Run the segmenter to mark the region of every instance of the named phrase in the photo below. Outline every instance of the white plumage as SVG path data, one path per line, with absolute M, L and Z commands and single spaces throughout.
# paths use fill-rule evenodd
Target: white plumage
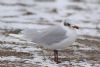
M 57 25 L 53 25 L 49 27 L 44 30 L 40 30 L 42 31 L 35 29 L 28 29 L 23 31 L 22 33 L 24 34 L 24 38 L 25 38 L 33 42 L 38 44 L 39 45 L 45 47 L 43 48 L 55 49 L 59 50 L 57 49 L 63 49 L 67 47 L 73 43 L 77 38 L 76 30 L 75 29 L 71 27 L 65 26 L 62 24 L 55 24 Z
M 38 45 L 42 46 L 42 47 L 54 50 L 54 61 L 57 63 L 59 63 L 58 58 L 58 50 L 60 49 L 64 49 L 69 46 L 73 44 L 72 43 L 77 39 L 76 29 L 78 29 L 78 27 L 76 26 L 70 26 L 72 25 L 68 23 L 65 23 L 61 24 L 56 24 L 47 28 L 47 29 L 39 31 L 38 30 L 34 30 L 32 29 L 23 31 L 24 37 L 25 38 L 36 43 Z

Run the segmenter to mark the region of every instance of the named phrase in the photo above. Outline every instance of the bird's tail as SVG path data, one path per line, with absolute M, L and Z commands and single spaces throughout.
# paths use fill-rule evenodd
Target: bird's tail
M 30 41 L 34 41 L 35 38 L 39 33 L 37 29 L 26 29 L 21 32 L 23 34 L 23 38 L 25 38 L 25 39 Z

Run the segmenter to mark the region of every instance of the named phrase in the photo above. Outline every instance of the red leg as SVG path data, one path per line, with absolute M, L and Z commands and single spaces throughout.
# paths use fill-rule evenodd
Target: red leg
M 58 64 L 59 63 L 58 60 L 58 50 L 54 50 L 54 61 Z

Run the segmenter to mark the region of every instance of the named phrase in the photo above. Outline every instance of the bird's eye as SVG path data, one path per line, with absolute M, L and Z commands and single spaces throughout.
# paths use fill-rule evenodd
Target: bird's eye
M 71 26 L 71 24 L 69 23 L 64 22 L 64 26 Z

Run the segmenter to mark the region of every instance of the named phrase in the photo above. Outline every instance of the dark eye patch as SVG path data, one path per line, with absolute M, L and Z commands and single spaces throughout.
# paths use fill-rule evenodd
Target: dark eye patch
M 64 22 L 64 26 L 71 26 L 71 24 L 69 23 Z

